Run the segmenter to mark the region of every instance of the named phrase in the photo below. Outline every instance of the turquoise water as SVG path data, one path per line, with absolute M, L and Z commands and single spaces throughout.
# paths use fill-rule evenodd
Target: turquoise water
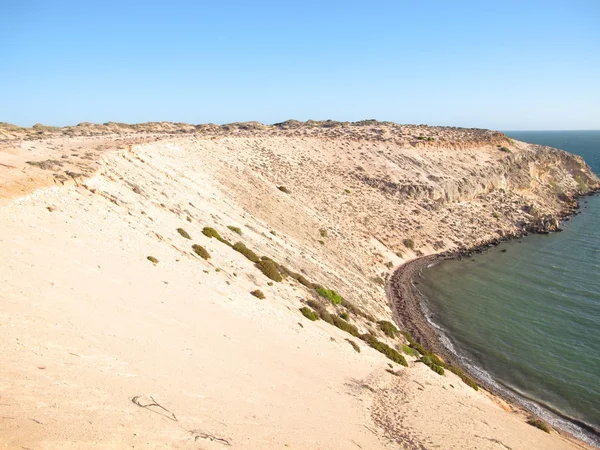
M 420 288 L 425 297 L 425 306 L 432 320 L 443 332 L 445 344 L 458 354 L 462 360 L 481 376 L 516 398 L 554 425 L 567 430 L 600 447 L 598 434 L 587 433 L 563 417 L 569 417 L 600 430 L 600 196 L 581 198 L 581 214 L 563 223 L 564 232 L 547 235 L 536 235 L 502 245 L 489 252 L 459 261 L 444 262 L 427 270 Z M 553 146 L 581 155 L 596 172 L 600 174 L 600 131 L 570 131 L 566 132 L 506 132 L 510 136 L 519 140 Z

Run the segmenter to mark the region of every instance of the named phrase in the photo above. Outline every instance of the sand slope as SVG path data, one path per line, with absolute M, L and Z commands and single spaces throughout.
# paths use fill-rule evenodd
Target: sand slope
M 396 235 L 381 224 L 390 216 L 422 200 L 418 198 L 403 202 L 369 185 L 363 186 L 347 173 L 362 147 L 371 143 L 326 142 L 305 138 L 292 143 L 281 137 L 254 139 L 185 137 L 106 150 L 94 157 L 89 176 L 65 185 L 43 188 L 8 202 L 0 208 L 0 347 L 0 447 L 9 448 L 53 449 L 58 448 L 295 448 L 299 449 L 398 448 L 558 449 L 580 447 L 554 432 L 550 436 L 524 423 L 523 417 L 508 412 L 484 392 L 475 392 L 450 373 L 441 377 L 407 355 L 410 368 L 401 367 L 336 327 L 305 319 L 297 310 L 313 293 L 292 279 L 273 284 L 242 255 L 200 231 L 209 225 L 233 242 L 238 240 L 327 286 L 333 287 L 380 319 L 391 318 L 383 287 L 373 280 L 416 253 L 402 246 L 403 258 L 396 255 L 400 241 L 408 235 L 426 239 L 439 225 L 423 219 L 422 229 L 411 228 Z M 212 255 L 206 262 L 191 251 L 192 243 L 203 245 Z M 363 333 L 378 327 L 357 318 L 350 319 Z M 451 208 L 482 210 L 485 206 L 458 201 Z M 474 154 L 482 159 L 501 158 L 490 149 Z M 56 142 L 34 141 L 51 155 Z M 384 161 L 364 158 L 365 171 Z M 267 295 L 262 301 L 249 294 L 257 287 Z M 242 228 L 242 237 L 227 229 L 228 224 Z M 184 228 L 193 239 L 185 239 L 175 229 Z M 351 347 L 348 337 L 362 348 L 359 354 Z M 277 190 L 278 185 L 287 185 L 289 195 Z M 156 266 L 145 258 L 152 255 L 160 261 Z M 33 178 L 45 172 L 34 166 Z M 458 237 L 448 233 L 447 246 Z M 423 242 L 422 252 L 435 250 Z M 386 213 L 380 218 L 375 207 Z

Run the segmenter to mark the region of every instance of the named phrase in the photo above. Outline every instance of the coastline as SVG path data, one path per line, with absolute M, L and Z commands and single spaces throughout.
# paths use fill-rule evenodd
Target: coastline
M 590 448 L 600 448 L 600 430 L 586 423 L 568 416 L 547 405 L 541 404 L 529 399 L 521 393 L 513 392 L 506 387 L 502 388 L 484 379 L 476 372 L 462 362 L 460 356 L 452 351 L 442 343 L 443 334 L 433 325 L 427 317 L 422 304 L 423 295 L 418 288 L 423 271 L 436 264 L 485 252 L 501 243 L 521 238 L 530 234 L 548 234 L 547 230 L 531 227 L 521 233 L 486 242 L 468 249 L 462 249 L 423 256 L 406 262 L 400 266 L 390 275 L 386 289 L 388 300 L 396 322 L 401 328 L 410 332 L 414 339 L 426 348 L 439 356 L 447 363 L 458 366 L 476 380 L 478 384 L 493 396 L 509 404 L 513 412 L 526 416 L 538 415 L 525 405 L 529 403 L 550 413 L 560 420 L 579 428 L 594 444 L 575 435 L 570 431 L 553 425 L 554 430 Z M 559 217 L 551 220 L 568 220 L 579 213 L 579 199 L 573 199 L 577 205 L 563 212 Z M 581 197 L 598 195 L 600 189 L 595 189 Z
M 492 216 L 470 208 L 455 216 L 463 221 L 487 216 L 484 229 L 478 220 L 465 233 L 459 224 L 435 226 L 439 215 L 415 215 L 408 206 L 420 203 L 381 178 L 376 188 L 355 184 L 355 160 L 342 157 L 360 151 L 363 142 L 348 150 L 337 141 L 267 141 L 259 139 L 197 140 L 173 139 L 136 146 L 131 152 L 112 145 L 100 152 L 97 138 L 38 143 L 33 162 L 60 161 L 62 153 L 91 151 L 101 167 L 96 177 L 83 176 L 83 183 L 56 183 L 56 187 L 38 190 L 1 210 L 0 223 L 5 229 L 7 252 L 16 256 L 6 266 L 8 282 L 2 286 L 9 300 L 3 313 L 15 327 L 2 328 L 9 333 L 3 376 L 12 381 L 15 374 L 26 374 L 2 395 L 8 421 L 0 436 L 22 447 L 36 448 L 51 441 L 66 446 L 83 438 L 119 446 L 140 445 L 138 436 L 162 446 L 197 447 L 202 436 L 219 436 L 241 448 L 296 447 L 359 448 L 495 448 L 566 450 L 590 448 L 567 435 L 537 431 L 486 391 L 478 393 L 452 376 L 442 377 L 408 357 L 409 368 L 391 369 L 389 359 L 357 339 L 351 347 L 347 333 L 322 321 L 311 322 L 297 310 L 304 304 L 295 282 L 271 284 L 246 257 L 204 234 L 204 227 L 214 227 L 230 240 L 242 239 L 251 247 L 340 291 L 378 318 L 391 319 L 379 278 L 403 260 L 387 249 L 401 248 L 403 235 L 388 230 L 391 218 L 415 218 L 432 228 L 410 227 L 410 236 L 419 244 L 445 230 L 445 237 L 466 246 L 491 236 L 502 241 L 520 221 L 522 203 L 496 189 L 484 205 L 489 210 L 507 211 L 501 224 Z M 332 190 L 315 197 L 313 170 L 290 171 L 271 179 L 296 154 L 322 165 L 322 155 L 333 155 Z M 372 218 L 372 231 L 391 236 L 375 254 L 372 240 L 364 239 L 361 214 L 341 214 L 329 206 L 340 198 L 353 203 Z M 556 199 L 536 190 L 538 227 L 554 231 L 553 211 L 576 203 L 571 199 Z M 181 422 L 170 423 L 141 409 L 133 398 L 166 406 Z M 561 155 L 544 155 L 516 160 L 515 164 L 565 168 Z M 197 257 L 177 228 L 182 227 L 212 255 L 210 261 Z M 25 162 L 23 173 L 62 176 L 67 164 L 47 170 Z M 438 157 L 465 158 L 465 168 L 471 167 L 471 152 L 432 150 Z M 365 160 L 360 183 L 372 182 L 378 168 L 372 160 Z M 353 263 L 378 259 L 371 272 L 354 272 Z M 509 160 L 495 148 L 482 148 L 477 155 Z M 510 164 L 503 162 L 497 172 L 527 176 Z M 266 154 L 278 157 L 272 161 L 273 173 L 261 166 Z M 367 328 L 369 319 L 357 316 L 349 320 Z M 48 376 L 63 379 L 69 384 L 47 384 Z M 328 239 L 317 241 L 321 227 L 327 227 Z M 252 293 L 258 289 L 266 295 L 260 303 Z M 283 182 L 292 189 L 285 195 L 277 187 Z M 20 151 L 31 161 L 30 143 Z M 40 402 L 57 406 L 51 409 L 34 408 Z M 400 168 L 393 172 L 406 177 L 413 172 Z M 402 203 L 388 189 L 406 196 Z M 491 174 L 475 173 L 473 182 Z M 243 228 L 243 238 L 229 226 Z M 357 231 L 342 236 L 339 230 Z M 459 180 L 451 188 L 465 187 Z M 46 247 L 63 249 L 48 253 Z M 88 420 L 72 421 L 75 415 Z

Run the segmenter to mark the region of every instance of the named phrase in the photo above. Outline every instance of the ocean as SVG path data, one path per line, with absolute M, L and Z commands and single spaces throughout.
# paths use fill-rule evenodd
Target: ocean
M 589 428 L 600 430 L 600 196 L 582 197 L 580 214 L 563 223 L 564 232 L 547 235 L 534 235 L 501 245 L 488 252 L 467 259 L 443 262 L 427 269 L 419 288 L 424 297 L 424 306 L 430 319 L 441 331 L 445 345 L 457 354 L 464 365 L 556 427 L 563 429 L 600 448 L 600 437 Z M 560 148 L 583 157 L 596 173 L 600 173 L 600 131 L 554 131 L 548 132 L 520 131 L 505 133 L 518 140 Z

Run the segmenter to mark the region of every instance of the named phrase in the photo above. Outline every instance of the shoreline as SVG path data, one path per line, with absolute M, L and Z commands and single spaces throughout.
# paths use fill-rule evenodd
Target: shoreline
M 505 387 L 501 389 L 484 379 L 460 361 L 460 357 L 444 345 L 440 339 L 443 335 L 428 319 L 421 303 L 422 294 L 417 287 L 421 280 L 423 271 L 427 269 L 432 265 L 451 260 L 460 259 L 483 253 L 503 242 L 513 241 L 531 234 L 548 234 L 548 231 L 532 227 L 525 230 L 521 233 L 486 242 L 471 248 L 423 256 L 406 262 L 400 266 L 390 275 L 386 288 L 389 303 L 395 320 L 401 329 L 408 331 L 418 343 L 439 356 L 446 362 L 459 367 L 475 379 L 479 386 L 483 388 L 493 396 L 509 404 L 513 412 L 527 416 L 537 416 L 536 412 L 530 410 L 524 403 L 529 402 L 549 412 L 564 421 L 579 428 L 596 442 L 600 442 L 600 430 L 596 429 L 591 425 L 568 416 L 554 409 L 548 405 L 541 404 Z M 565 434 L 578 442 L 596 448 L 592 444 L 576 436 L 572 432 L 552 425 L 553 429 L 561 434 Z M 556 220 L 567 220 L 578 214 L 579 206 L 579 200 L 575 198 L 577 206 L 563 212 Z M 596 189 L 583 196 L 591 196 L 600 194 L 600 190 Z M 556 231 L 562 231 L 559 227 Z

